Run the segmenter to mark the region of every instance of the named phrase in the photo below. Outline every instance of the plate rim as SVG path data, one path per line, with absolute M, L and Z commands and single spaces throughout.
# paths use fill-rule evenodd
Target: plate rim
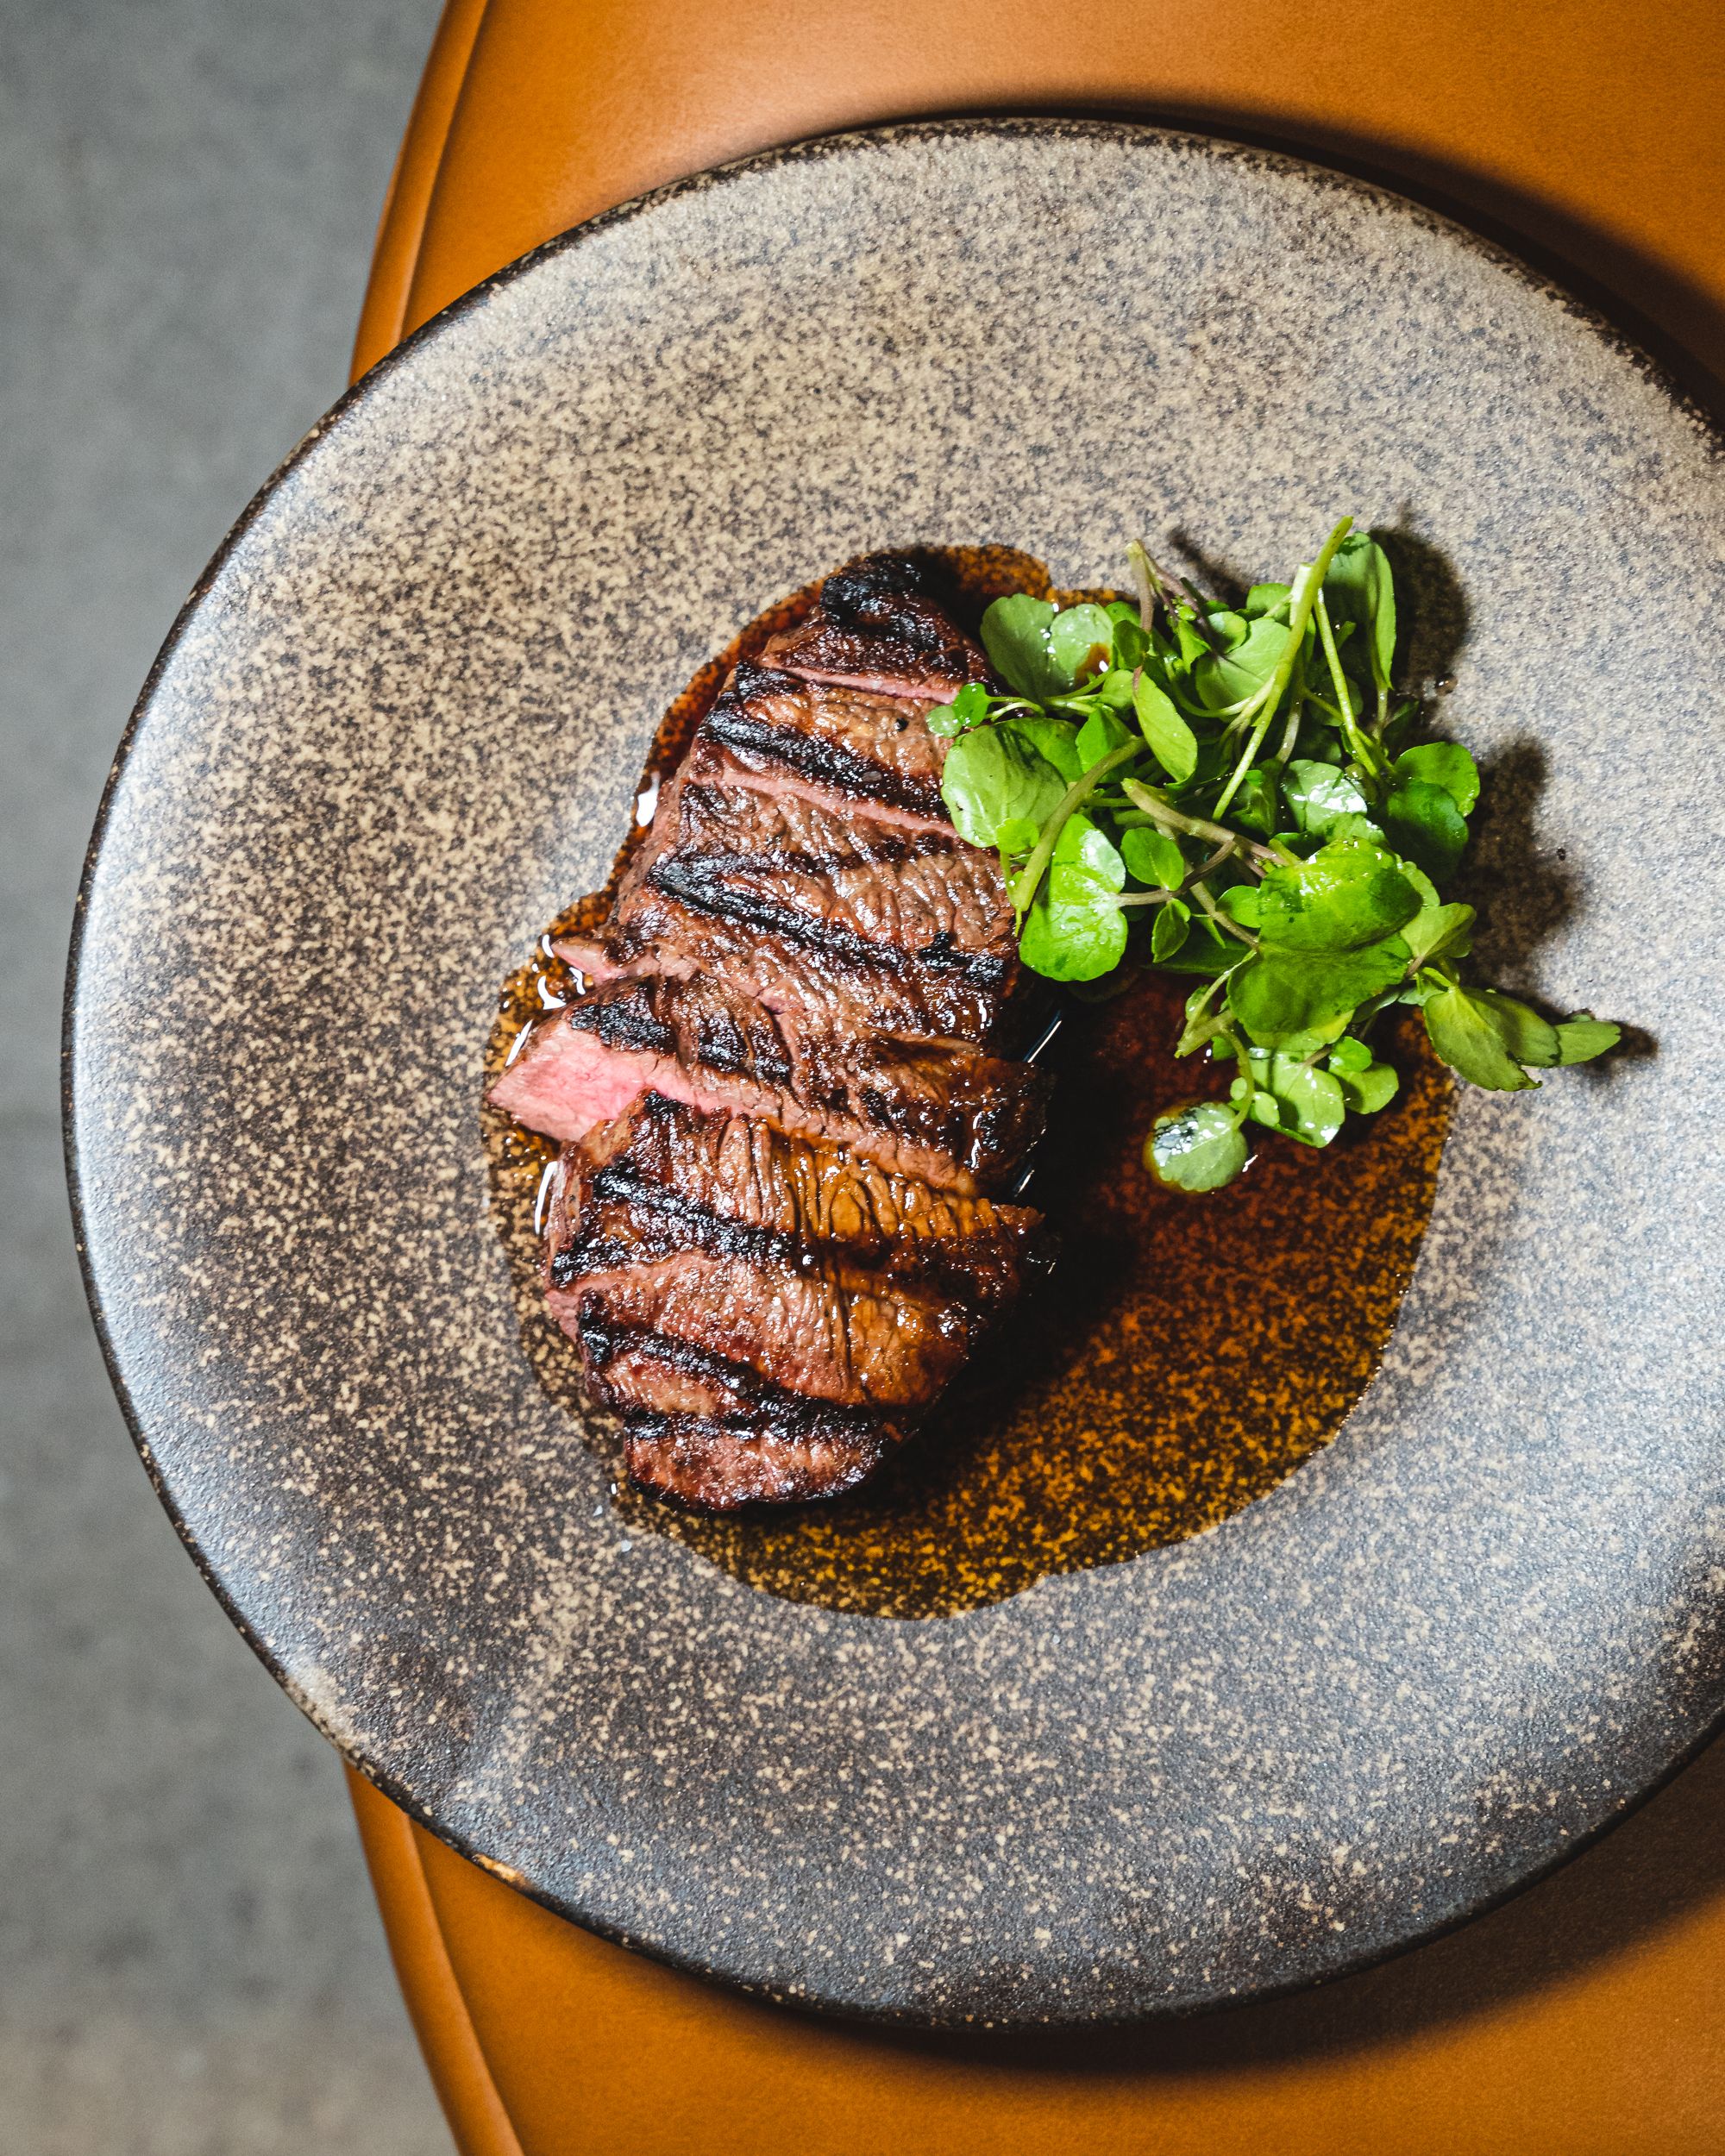
M 275 1683 L 349 1767 L 435 1839 L 561 1920 L 665 1966 L 816 2019 L 903 2034 L 934 2031 L 1000 2040 L 1031 2034 L 1079 2038 L 1246 2009 L 1358 1977 L 1456 1932 L 1547 1880 L 1656 1797 L 1725 1732 L 1725 1691 L 1712 1714 L 1659 1772 L 1540 1863 L 1399 1939 L 1374 1944 L 1325 1970 L 1186 2002 L 1156 2002 L 1126 2012 L 972 2017 L 908 2008 L 866 2007 L 750 1980 L 571 1906 L 436 1818 L 405 1785 L 335 1728 L 261 1639 L 215 1571 L 171 1493 L 128 1385 L 90 1255 L 75 1075 L 90 899 L 117 791 L 164 676 L 185 642 L 203 602 L 279 492 L 330 433 L 426 346 L 545 263 L 680 200 L 766 170 L 912 141 L 997 137 L 1156 143 L 1202 155 L 1245 158 L 1406 212 L 1559 306 L 1643 379 L 1725 460 L 1725 424 L 1641 335 L 1668 341 L 1652 323 L 1633 336 L 1601 304 L 1538 265 L 1537 255 L 1464 221 L 1465 213 L 1250 132 L 1209 131 L 1189 122 L 1056 110 L 966 112 L 836 128 L 755 151 L 650 189 L 555 235 L 494 271 L 430 317 L 350 384 L 261 481 L 223 536 L 176 614 L 133 704 L 103 786 L 77 885 L 61 1008 L 60 1089 L 63 1152 L 79 1276 L 110 1386 L 151 1487 L 209 1591 Z

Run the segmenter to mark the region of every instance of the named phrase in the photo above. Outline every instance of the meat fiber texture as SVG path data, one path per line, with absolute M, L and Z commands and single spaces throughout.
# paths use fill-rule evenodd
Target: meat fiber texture
M 875 555 L 828 578 L 813 616 L 737 667 L 700 725 L 599 933 L 561 944 L 585 992 L 536 1024 L 489 1096 L 526 1125 L 562 1142 L 547 1233 L 548 1304 L 580 1350 L 590 1393 L 624 1420 L 629 1475 L 641 1486 L 702 1511 L 832 1496 L 863 1481 L 926 1415 L 1040 1264 L 1038 1214 L 998 1199 L 1019 1176 L 1044 1124 L 1046 1079 L 1009 1052 L 1033 1017 L 999 862 L 959 839 L 940 800 L 943 745 L 925 724 L 931 707 L 988 673 L 982 654 L 950 621 L 925 567 L 912 557 Z

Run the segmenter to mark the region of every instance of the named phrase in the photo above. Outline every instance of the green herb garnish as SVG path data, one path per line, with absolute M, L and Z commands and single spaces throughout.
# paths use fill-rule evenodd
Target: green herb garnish
M 1314 1147 L 1328 1144 L 1350 1114 L 1373 1114 L 1396 1095 L 1398 1075 L 1367 1044 L 1371 1026 L 1391 1006 L 1418 1006 L 1436 1054 L 1471 1083 L 1506 1092 L 1536 1086 L 1531 1070 L 1591 1059 L 1616 1044 L 1620 1029 L 1583 1012 L 1555 1024 L 1518 1000 L 1462 979 L 1475 912 L 1440 896 L 1465 847 L 1480 777 L 1466 748 L 1442 740 L 1408 744 L 1421 707 L 1392 687 L 1397 630 L 1394 580 L 1384 550 L 1345 517 L 1289 584 L 1258 584 L 1239 610 L 1210 602 L 1165 575 L 1138 545 L 1128 549 L 1135 599 L 1066 607 L 1019 592 L 994 601 L 982 619 L 982 638 L 1007 694 L 970 684 L 928 720 L 950 742 L 942 793 L 963 837 L 1000 853 L 1026 964 L 1057 981 L 1095 983 L 1130 961 L 1195 978 L 1176 1055 L 1203 1051 L 1238 1066 L 1227 1099 L 1170 1109 L 1157 1119 L 1144 1157 L 1159 1181 L 1190 1192 L 1230 1182 L 1246 1164 L 1248 1120 Z

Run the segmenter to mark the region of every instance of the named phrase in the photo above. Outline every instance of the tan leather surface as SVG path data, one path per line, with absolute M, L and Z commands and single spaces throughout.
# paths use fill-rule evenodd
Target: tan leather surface
M 383 204 L 367 290 L 356 335 L 350 373 L 356 378 L 397 343 L 410 325 L 405 320 L 409 293 L 446 139 L 486 8 L 486 0 L 447 0 Z
M 431 1839 L 350 1769 L 347 1776 L 367 1865 L 382 1913 L 404 1997 L 442 2103 L 463 2156 L 523 2156 L 475 2034 L 465 1997 L 455 1978 L 430 1896 L 421 1849 Z
M 417 322 L 532 244 L 643 190 L 774 141 L 910 112 L 1099 103 L 1257 131 L 1452 199 L 1623 296 L 1725 379 L 1725 38 L 1717 0 L 1394 0 L 1352 9 L 1319 0 L 492 0 L 480 29 L 433 194 L 407 311 Z
M 1294 1999 L 1127 2037 L 971 2052 L 819 2023 L 742 2000 L 589 1937 L 455 1856 L 355 1778 L 354 1799 L 407 2002 L 466 2156 L 1019 2156 L 1072 2145 L 1123 2156 L 1324 2156 L 1358 2149 L 1411 2156 L 1712 2156 L 1725 2150 L 1725 1749 L 1716 1747 L 1643 1812 L 1546 1883 L 1457 1934 L 1377 1971 Z M 1466 212 L 1674 340 L 1684 379 L 1716 398 L 1725 377 L 1725 47 L 1717 1 L 1389 0 L 1376 9 L 1219 0 L 1205 8 L 1026 0 L 450 0 L 385 216 L 355 367 L 492 270 L 570 224 L 652 185 L 762 145 L 861 121 L 929 111 L 1103 104 L 1302 147 Z

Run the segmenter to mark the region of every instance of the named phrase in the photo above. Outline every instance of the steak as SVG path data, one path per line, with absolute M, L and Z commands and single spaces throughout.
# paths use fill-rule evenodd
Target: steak
M 960 841 L 949 826 L 913 829 L 836 810 L 800 795 L 772 794 L 683 780 L 621 893 L 602 948 L 605 972 L 636 970 L 649 957 L 685 975 L 708 974 L 771 1009 L 835 1035 L 880 1031 L 906 1037 L 989 1039 L 1013 1005 L 1019 976 L 1011 912 L 996 862 Z
M 1002 1051 L 1032 1017 L 999 862 L 959 839 L 940 799 L 943 743 L 925 724 L 932 703 L 988 674 L 982 652 L 951 621 L 932 567 L 913 556 L 872 556 L 828 579 L 812 616 L 737 668 L 703 719 L 599 929 L 556 946 L 582 977 L 580 994 L 533 1024 L 490 1093 L 495 1105 L 563 1144 L 547 1227 L 547 1307 L 579 1349 L 589 1391 L 623 1419 L 630 1478 L 673 1501 L 704 1510 L 832 1495 L 862 1482 L 926 1415 L 1043 1265 L 1036 1213 L 989 1197 L 1019 1179 L 1046 1113 L 1045 1078 Z
M 699 1107 L 752 1112 L 803 1136 L 844 1141 L 862 1158 L 961 1193 L 1000 1190 L 1016 1180 L 1044 1123 L 1048 1081 L 1033 1066 L 990 1055 L 961 1042 L 906 1042 L 870 1033 L 849 1042 L 799 1030 L 763 1006 L 708 978 L 656 973 L 624 975 L 537 1022 L 489 1097 L 530 1128 L 567 1143 L 624 1112 L 648 1088 Z

